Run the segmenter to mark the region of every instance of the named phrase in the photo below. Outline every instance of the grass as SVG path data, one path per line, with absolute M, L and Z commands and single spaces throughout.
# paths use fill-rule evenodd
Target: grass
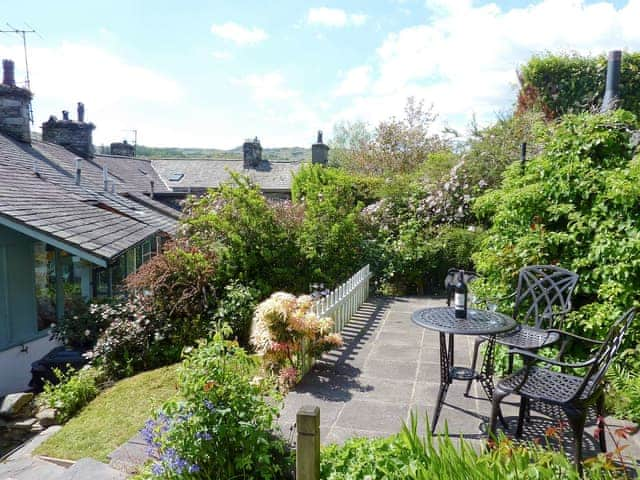
M 178 364 L 142 373 L 120 381 L 104 391 L 71 420 L 58 432 L 36 449 L 35 454 L 71 460 L 90 457 L 103 462 L 108 460 L 107 455 L 136 434 L 154 409 L 159 407 L 176 394 L 176 372 Z

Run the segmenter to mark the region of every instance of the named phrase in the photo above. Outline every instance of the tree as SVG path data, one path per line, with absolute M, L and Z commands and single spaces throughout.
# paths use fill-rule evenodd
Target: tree
M 424 102 L 409 97 L 404 110 L 404 118 L 400 119 L 392 116 L 389 120 L 381 121 L 372 132 L 365 122 L 339 123 L 334 129 L 332 163 L 354 173 L 363 173 L 379 176 L 408 173 L 414 170 L 426 160 L 430 154 L 445 149 L 448 143 L 437 134 L 429 133 L 436 116 L 430 107 L 425 107 Z

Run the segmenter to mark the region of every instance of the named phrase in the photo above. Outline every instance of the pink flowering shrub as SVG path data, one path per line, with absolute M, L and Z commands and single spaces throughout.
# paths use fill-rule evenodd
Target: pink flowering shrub
M 286 389 L 296 384 L 303 374 L 306 357 L 316 358 L 325 352 L 342 345 L 341 334 L 333 332 L 333 321 L 330 317 L 320 318 L 312 311 L 313 303 L 310 296 L 304 295 L 299 297 L 285 292 L 277 292 L 257 306 L 254 317 L 250 342 L 262 356 L 265 368 L 269 371 L 277 375 L 281 388 Z

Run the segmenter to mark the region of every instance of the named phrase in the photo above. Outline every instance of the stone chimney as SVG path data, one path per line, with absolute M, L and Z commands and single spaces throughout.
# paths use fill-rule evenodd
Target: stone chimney
M 85 159 L 93 156 L 92 132 L 95 128 L 94 123 L 84 123 L 84 104 L 79 101 L 77 111 L 79 120 L 75 121 L 69 119 L 68 111 L 62 111 L 63 119 L 59 120 L 54 116 L 50 116 L 49 120 L 42 124 L 42 136 L 43 140 L 55 143 L 64 147 Z
M 244 169 L 255 169 L 259 165 L 262 160 L 262 148 L 259 141 L 257 137 L 252 140 L 247 140 L 243 145 L 243 151 Z
M 323 143 L 323 132 L 319 130 L 317 137 L 317 142 L 312 145 L 312 164 L 319 164 L 325 166 L 328 164 L 328 158 L 329 146 Z
M 30 131 L 30 104 L 32 97 L 32 93 L 27 89 L 15 86 L 14 62 L 10 60 L 3 60 L 3 82 L 0 86 L 0 132 L 8 135 L 20 141 L 29 143 L 31 142 Z
M 125 139 L 123 142 L 115 142 L 110 144 L 110 151 L 111 155 L 116 155 L 130 157 L 135 157 L 135 147 L 127 142 Z

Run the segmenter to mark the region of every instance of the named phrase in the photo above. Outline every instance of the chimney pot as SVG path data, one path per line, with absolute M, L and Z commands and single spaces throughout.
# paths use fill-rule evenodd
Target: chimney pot
M 78 102 L 77 107 L 77 112 L 78 122 L 82 123 L 84 122 L 85 108 L 83 103 L 82 102 Z
M 15 86 L 15 78 L 14 63 L 12 60 L 4 59 L 2 63 L 3 63 L 3 84 L 9 86 Z
M 69 112 L 65 110 L 63 110 L 62 113 L 62 120 L 67 121 L 69 120 Z

